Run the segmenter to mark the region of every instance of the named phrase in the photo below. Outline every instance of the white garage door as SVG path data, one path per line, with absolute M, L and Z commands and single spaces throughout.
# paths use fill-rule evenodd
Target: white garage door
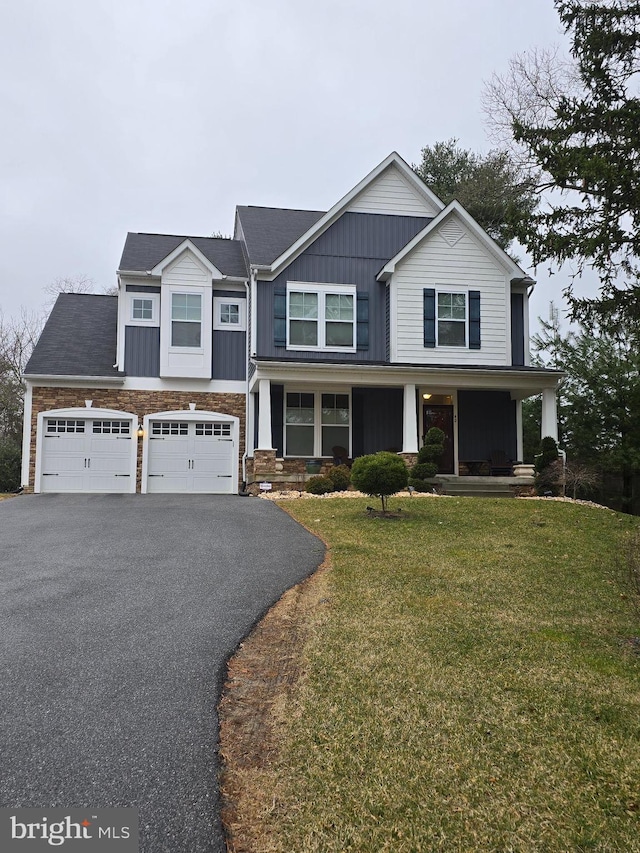
M 147 492 L 204 493 L 232 493 L 234 480 L 233 474 L 237 456 L 232 424 L 227 422 L 175 421 L 150 421 L 147 475 Z
M 128 420 L 73 418 L 45 418 L 43 424 L 41 491 L 46 492 L 115 492 L 124 493 L 131 491 L 131 462 L 135 444 L 132 434 L 132 422 Z

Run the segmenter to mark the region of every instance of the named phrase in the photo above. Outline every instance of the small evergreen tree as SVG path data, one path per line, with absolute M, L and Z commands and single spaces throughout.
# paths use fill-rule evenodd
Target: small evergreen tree
M 431 427 L 425 437 L 425 443 L 418 453 L 418 460 L 411 470 L 410 485 L 418 491 L 428 491 L 432 488 L 426 481 L 431 479 L 436 475 L 438 468 L 438 463 L 444 452 L 445 433 L 437 427 Z
M 394 453 L 383 451 L 375 454 L 359 457 L 354 461 L 351 471 L 351 481 L 357 489 L 371 496 L 380 497 L 382 504 L 382 511 L 386 513 L 388 496 L 401 490 L 407 486 L 408 472 L 405 462 L 401 457 Z

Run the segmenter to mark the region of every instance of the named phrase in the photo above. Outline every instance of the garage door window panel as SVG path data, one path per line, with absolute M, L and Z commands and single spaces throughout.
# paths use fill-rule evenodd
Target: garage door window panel
M 65 434 L 74 433 L 76 434 L 85 432 L 85 420 L 68 420 L 50 419 L 47 423 L 47 434 Z

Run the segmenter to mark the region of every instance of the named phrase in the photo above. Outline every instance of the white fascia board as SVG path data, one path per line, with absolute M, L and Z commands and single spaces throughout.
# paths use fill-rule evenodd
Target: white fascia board
M 224 279 L 225 277 L 220 270 L 210 262 L 188 237 L 168 255 L 163 259 L 150 271 L 151 275 L 157 276 L 161 276 L 164 269 L 183 253 L 187 249 L 192 252 L 211 274 L 214 279 Z
M 233 394 L 246 394 L 246 380 L 206 380 L 194 378 L 170 378 L 164 379 L 156 377 L 127 377 L 123 384 L 123 391 L 142 391 L 165 392 L 177 391 L 182 392 L 191 392 L 195 394 L 208 393 Z
M 146 271 L 136 270 L 123 270 L 117 269 L 117 275 L 121 278 L 144 279 L 146 283 L 151 284 L 155 282 L 160 282 L 160 275 L 152 276 L 151 270 Z M 126 286 L 126 281 L 121 282 Z
M 407 244 L 402 248 L 398 254 L 388 261 L 378 274 L 377 280 L 386 281 L 395 271 L 397 264 L 403 260 L 431 234 L 435 232 L 450 215 L 457 214 L 471 232 L 489 251 L 498 262 L 507 272 L 511 278 L 518 281 L 533 282 L 525 271 L 509 257 L 464 208 L 454 199 L 449 205 L 445 208 Z
M 438 210 L 442 210 L 444 206 L 442 202 L 426 185 L 400 156 L 397 152 L 392 152 L 364 178 L 326 213 L 306 232 L 267 268 L 269 272 L 268 278 L 275 277 L 283 267 L 289 264 L 295 257 L 312 243 L 324 231 L 338 219 L 355 198 L 384 172 L 384 171 L 394 165 L 401 173 L 428 202 Z
M 270 363 L 258 362 L 250 384 L 251 391 L 260 379 L 269 379 L 273 382 L 293 382 L 342 385 L 363 385 L 396 386 L 409 383 L 437 388 L 454 388 L 468 390 L 506 390 L 526 396 L 537 393 L 543 388 L 556 388 L 564 373 L 557 371 L 533 370 L 524 371 L 507 368 L 492 370 L 440 367 L 396 365 L 357 365 L 329 363 L 290 363 L 278 362 Z

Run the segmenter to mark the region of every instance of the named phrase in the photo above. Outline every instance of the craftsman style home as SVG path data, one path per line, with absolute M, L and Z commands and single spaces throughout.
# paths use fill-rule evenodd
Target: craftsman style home
M 430 425 L 440 426 L 446 434 L 446 451 L 439 470 L 451 476 L 490 473 L 483 466 L 495 453 L 510 461 L 522 460 L 521 400 L 542 393 L 544 435 L 557 436 L 555 394 L 559 373 L 530 366 L 528 348 L 528 300 L 535 283 L 483 230 L 455 200 L 446 207 L 394 152 L 327 211 L 238 206 L 233 239 L 129 233 L 117 273 L 117 296 L 63 294 L 58 298 L 25 372 L 26 384 L 23 485 L 37 492 L 238 492 L 241 483 L 261 479 L 290 483 L 301 478 L 310 459 L 324 463 L 390 449 L 412 462 Z

